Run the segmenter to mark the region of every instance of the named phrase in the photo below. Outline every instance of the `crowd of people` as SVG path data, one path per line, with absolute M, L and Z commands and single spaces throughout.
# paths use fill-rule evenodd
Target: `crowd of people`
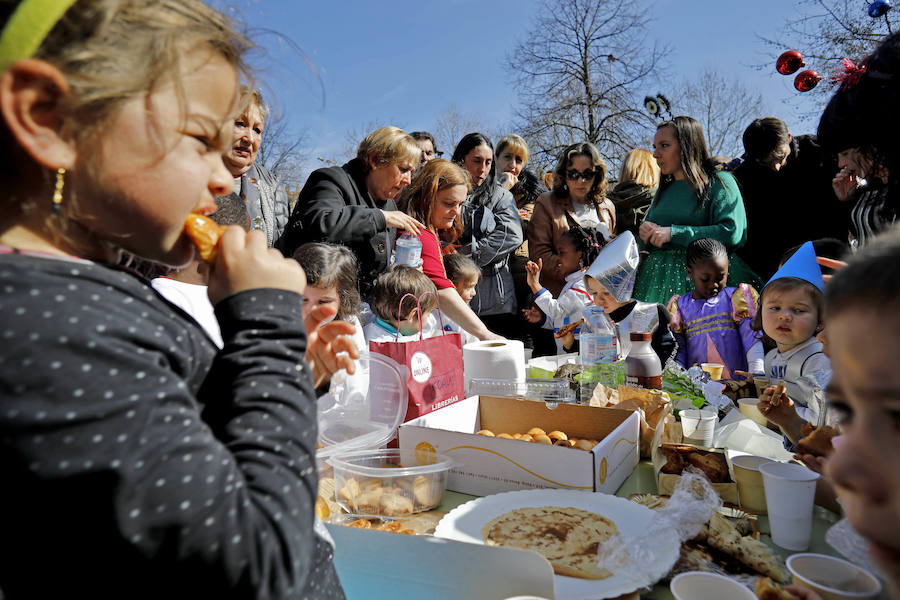
M 463 135 L 446 161 L 429 133 L 383 126 L 361 140 L 355 159 L 311 173 L 292 211 L 276 177 L 256 162 L 268 111 L 244 62 L 249 43 L 227 18 L 199 0 L 81 0 L 53 3 L 21 0 L 0 4 L 0 131 L 6 150 L 0 234 L 0 301 L 4 350 L 0 357 L 0 461 L 6 484 L 0 498 L 0 590 L 10 598 L 68 596 L 78 589 L 97 597 L 343 597 L 327 532 L 316 519 L 316 396 L 337 369 L 350 371 L 368 341 L 427 335 L 442 325 L 472 340 L 521 338 L 539 354 L 577 350 L 578 330 L 555 341 L 553 330 L 572 323 L 589 304 L 603 307 L 619 328 L 652 330 L 655 352 L 684 366 L 720 361 L 735 379 L 761 372 L 791 382 L 781 404 L 764 397 L 761 406 L 793 445 L 803 422 L 814 422 L 822 411 L 805 382 L 827 387 L 829 406 L 843 432 L 830 459 L 803 458 L 825 474 L 896 597 L 900 590 L 900 421 L 897 337 L 900 327 L 900 233 L 893 228 L 900 205 L 900 156 L 895 141 L 900 117 L 887 109 L 900 94 L 900 35 L 889 36 L 867 57 L 860 75 L 843 80 L 823 113 L 816 136 L 792 136 L 782 121 L 764 116 L 747 125 L 743 161 L 729 173 L 712 162 L 700 123 L 686 115 L 658 124 L 651 148 L 629 151 L 611 190 L 607 162 L 593 144 L 573 139 L 546 179 L 529 170 L 528 142 L 514 133 L 494 143 L 482 132 Z M 211 214 L 225 228 L 212 263 L 198 260 L 182 226 L 189 213 Z M 391 265 L 399 232 L 422 244 L 419 265 Z M 151 282 L 128 266 L 136 261 L 168 267 Z M 826 283 L 816 256 L 847 261 Z M 406 293 L 424 300 L 404 304 Z

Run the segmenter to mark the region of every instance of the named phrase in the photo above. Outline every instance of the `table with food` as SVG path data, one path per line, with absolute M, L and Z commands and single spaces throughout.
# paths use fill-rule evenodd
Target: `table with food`
M 394 590 L 392 597 L 558 598 L 563 599 L 624 598 L 798 598 L 783 587 L 792 584 L 815 590 L 822 598 L 883 598 L 882 585 L 861 541 L 828 503 L 816 497 L 818 475 L 797 460 L 783 445 L 781 435 L 756 408 L 757 386 L 780 383 L 713 380 L 707 366 L 683 370 L 671 364 L 661 371 L 656 388 L 629 385 L 628 365 L 620 360 L 591 375 L 577 353 L 525 360 L 519 345 L 509 344 L 518 364 L 492 368 L 497 377 L 469 377 L 467 352 L 465 397 L 407 420 L 407 372 L 388 358 L 363 352 L 356 375 L 337 375 L 329 393 L 319 399 L 320 449 L 320 495 L 316 510 L 335 540 L 335 562 L 348 598 L 378 598 L 381 590 Z M 803 451 L 828 453 L 831 431 L 825 426 L 807 428 Z M 484 374 L 482 354 L 474 354 L 482 368 L 470 371 Z

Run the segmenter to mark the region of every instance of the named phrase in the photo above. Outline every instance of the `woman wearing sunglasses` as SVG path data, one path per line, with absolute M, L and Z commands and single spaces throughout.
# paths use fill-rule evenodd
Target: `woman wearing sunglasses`
M 694 118 L 680 115 L 673 120 L 659 124 L 654 139 L 654 154 L 662 175 L 658 191 L 639 229 L 639 235 L 649 253 L 638 272 L 633 297 L 642 301 L 666 304 L 672 296 L 680 296 L 692 290 L 693 284 L 685 275 L 686 246 L 692 241 L 701 238 L 713 238 L 725 245 L 729 252 L 728 286 L 747 283 L 759 290 L 760 279 L 733 251 L 743 246 L 747 238 L 747 220 L 741 195 L 737 183 L 731 174 L 717 171 L 710 159 L 702 127 Z
M 530 260 L 536 263 L 542 260 L 541 283 L 555 298 L 565 284 L 565 277 L 560 270 L 559 248 L 561 235 L 575 224 L 598 231 L 604 240 L 608 240 L 615 229 L 615 207 L 605 196 L 607 167 L 595 146 L 586 142 L 569 145 L 561 155 L 554 171 L 553 190 L 540 196 L 535 205 L 529 229 L 529 250 Z

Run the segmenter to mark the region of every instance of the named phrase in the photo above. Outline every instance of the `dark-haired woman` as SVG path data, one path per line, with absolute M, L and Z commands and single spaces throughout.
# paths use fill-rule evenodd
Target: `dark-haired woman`
M 559 245 L 562 234 L 575 225 L 597 231 L 604 240 L 609 240 L 615 228 L 615 207 L 605 196 L 607 167 L 595 146 L 589 143 L 577 143 L 566 148 L 561 155 L 554 172 L 554 185 L 552 191 L 541 195 L 536 202 L 529 229 L 529 254 L 532 262 L 543 261 L 542 285 L 554 295 L 558 295 L 565 283 L 565 276 L 560 269 Z
M 467 170 L 471 178 L 472 190 L 462 208 L 461 219 L 463 230 L 460 240 L 464 254 L 469 254 L 482 271 L 482 278 L 477 287 L 475 297 L 471 302 L 472 308 L 488 329 L 506 337 L 516 337 L 518 322 L 515 315 L 517 306 L 513 281 L 509 266 L 509 258 L 524 239 L 516 205 L 511 193 L 497 182 L 492 142 L 482 133 L 469 133 L 460 140 L 453 153 L 452 160 Z
M 710 158 L 701 124 L 691 117 L 680 116 L 658 126 L 654 139 L 654 153 L 663 176 L 657 193 L 639 230 L 640 238 L 650 253 L 639 270 L 633 295 L 640 300 L 665 304 L 672 296 L 681 296 L 692 290 L 692 283 L 684 274 L 687 245 L 697 238 L 713 238 L 722 243 L 729 252 L 728 286 L 747 283 L 758 289 L 760 278 L 733 252 L 746 242 L 746 214 L 736 181 L 730 174 L 716 171 Z

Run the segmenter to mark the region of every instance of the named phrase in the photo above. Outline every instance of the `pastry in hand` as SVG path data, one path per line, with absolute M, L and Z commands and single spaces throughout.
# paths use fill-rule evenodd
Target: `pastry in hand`
M 201 259 L 208 263 L 212 263 L 215 259 L 218 243 L 221 236 L 224 233 L 225 227 L 219 225 L 209 218 L 205 216 L 195 213 L 190 213 L 184 223 L 184 231 L 194 244 Z
M 801 432 L 804 436 L 797 443 L 795 449 L 798 454 L 810 454 L 817 456 L 828 457 L 834 450 L 831 439 L 841 434 L 837 428 L 831 426 L 813 427 L 810 425 L 804 425 Z

